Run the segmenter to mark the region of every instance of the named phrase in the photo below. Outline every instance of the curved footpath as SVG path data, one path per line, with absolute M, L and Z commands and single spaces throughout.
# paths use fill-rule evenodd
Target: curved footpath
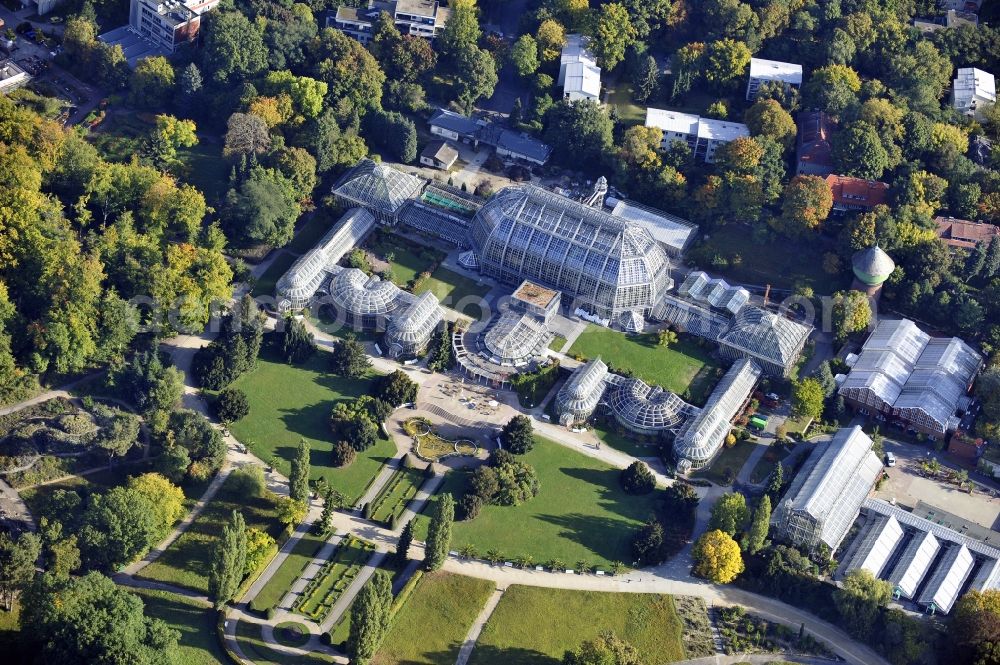
M 739 605 L 767 619 L 797 628 L 800 624 L 812 635 L 826 642 L 834 652 L 849 662 L 864 665 L 886 665 L 886 661 L 871 649 L 856 642 L 842 630 L 802 610 L 772 598 L 730 587 L 713 585 L 690 577 L 690 544 L 677 557 L 662 566 L 636 571 L 617 577 L 570 574 L 518 569 L 450 556 L 443 567 L 446 571 L 492 581 L 503 588 L 516 584 L 539 587 L 609 592 L 652 593 L 696 596 L 713 605 Z M 141 562 L 135 563 L 115 578 L 126 585 L 164 589 L 208 602 L 203 596 L 170 586 L 136 578 L 131 575 L 153 560 L 186 529 L 224 480 L 226 471 L 220 474 L 199 502 L 193 514 L 178 524 L 168 537 Z M 187 375 L 183 404 L 211 417 L 210 410 L 190 381 L 189 368 L 195 350 L 209 342 L 205 336 L 181 336 L 165 343 L 177 366 Z M 545 436 L 562 445 L 622 468 L 637 459 L 609 447 L 592 447 L 568 431 L 547 423 L 536 423 L 536 428 Z M 350 533 L 375 543 L 382 553 L 395 547 L 397 534 L 351 514 L 337 512 L 334 516 L 334 527 L 339 534 Z M 271 649 L 291 655 L 302 654 L 302 649 L 287 649 L 273 642 L 273 624 L 244 614 L 242 604 L 227 611 L 224 635 L 227 647 L 249 663 L 236 638 L 237 620 L 247 620 L 272 628 L 265 631 Z M 267 466 L 251 454 L 233 436 L 228 436 L 227 470 L 249 463 Z M 699 492 L 702 497 L 696 517 L 695 533 L 699 533 L 706 525 L 713 499 L 724 492 L 724 488 L 713 487 Z M 282 554 L 287 554 L 319 514 L 318 502 L 313 502 L 306 521 L 282 547 Z M 244 602 L 255 595 L 284 558 L 280 553 L 243 597 Z M 50 392 L 1 411 L 0 415 L 55 396 L 59 391 Z M 350 603 L 343 603 L 323 621 L 323 625 L 333 625 Z M 381 372 L 399 369 L 396 364 L 376 357 L 372 362 Z M 286 480 L 279 474 L 269 474 L 269 485 L 280 492 Z M 423 558 L 423 545 L 415 542 L 410 554 L 419 559 Z M 317 644 L 318 638 L 315 633 L 309 645 L 332 656 L 331 650 Z M 414 371 L 411 376 L 421 384 L 433 375 Z M 320 348 L 329 348 L 332 338 L 320 339 Z M 658 473 L 658 479 L 665 485 L 672 481 Z M 730 662 L 713 658 L 697 662 Z

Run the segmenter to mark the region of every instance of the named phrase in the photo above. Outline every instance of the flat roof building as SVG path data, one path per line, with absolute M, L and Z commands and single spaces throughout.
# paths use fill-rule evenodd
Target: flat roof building
M 958 68 L 952 87 L 952 104 L 954 109 L 962 114 L 974 117 L 978 120 L 982 120 L 987 107 L 996 103 L 996 96 L 995 79 L 993 74 L 973 67 Z
M 195 41 L 199 34 L 202 15 L 216 7 L 221 0 L 131 0 L 128 25 L 109 31 L 98 38 L 107 44 L 121 46 L 129 65 L 134 68 L 138 61 L 148 57 L 172 54 L 179 46 Z
M 779 82 L 788 87 L 800 88 L 803 78 L 803 70 L 802 65 L 758 58 L 750 58 L 748 84 L 746 94 L 746 100 L 753 101 L 757 96 L 761 84 L 768 82 Z
M 776 535 L 798 546 L 813 549 L 823 542 L 833 553 L 837 550 L 858 514 L 863 503 L 882 470 L 882 462 L 872 450 L 872 441 L 858 426 L 838 430 L 831 440 L 816 445 L 779 503 L 772 520 Z
M 444 139 L 468 144 L 478 147 L 482 143 L 495 148 L 498 156 L 505 157 L 530 164 L 543 165 L 548 161 L 552 151 L 550 146 L 523 132 L 514 131 L 490 120 L 470 118 L 446 109 L 438 109 L 430 118 L 428 122 L 431 133 Z
M 442 33 L 452 11 L 435 0 L 369 0 L 364 6 L 358 7 L 343 4 L 337 8 L 336 13 L 327 19 L 327 27 L 333 27 L 365 45 L 371 41 L 374 33 L 374 26 L 380 14 L 385 11 L 392 17 L 395 25 L 401 34 L 432 39 Z
M 959 421 L 956 413 L 967 407 L 967 393 L 983 362 L 982 356 L 959 338 L 932 338 L 908 319 L 892 320 L 881 320 L 869 337 L 838 391 L 848 405 L 863 413 L 885 415 L 937 440 L 958 427 Z
M 5 93 L 15 89 L 27 83 L 30 79 L 28 73 L 19 66 L 12 60 L 0 60 L 0 93 Z
M 636 224 L 647 229 L 671 256 L 678 257 L 684 253 L 697 236 L 698 229 L 697 225 L 679 217 L 630 201 L 618 200 L 611 211 L 611 215 Z
M 666 151 L 675 140 L 687 143 L 694 155 L 709 163 L 714 161 L 715 152 L 719 146 L 740 137 L 750 136 L 746 124 L 700 117 L 675 111 L 649 107 L 647 111 L 645 126 L 659 129 L 664 133 L 660 148 Z

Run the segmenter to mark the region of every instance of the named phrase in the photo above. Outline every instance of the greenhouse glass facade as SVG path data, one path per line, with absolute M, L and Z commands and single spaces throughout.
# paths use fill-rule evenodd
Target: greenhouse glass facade
M 409 303 L 412 297 L 401 290 L 390 282 L 382 280 L 377 276 L 369 276 L 354 267 L 343 270 L 332 279 L 330 290 L 330 297 L 337 314 L 346 324 L 368 330 L 377 329 L 383 324 L 385 317 Z
M 505 283 L 517 284 L 526 278 L 557 289 L 577 300 L 576 305 L 606 318 L 616 318 L 625 311 L 634 310 L 646 315 L 671 286 L 668 257 L 658 242 L 642 227 L 532 185 L 505 188 L 489 200 L 477 213 L 472 224 L 472 243 L 483 273 Z
M 395 358 L 416 355 L 425 350 L 436 327 L 441 324 L 444 314 L 437 298 L 431 291 L 426 291 L 398 314 L 392 316 L 387 329 L 385 340 L 388 346 L 389 356 Z
M 608 376 L 608 366 L 598 358 L 580 366 L 574 372 L 556 395 L 556 412 L 559 417 L 560 423 L 567 426 L 582 423 L 591 417 L 600 401 L 607 385 L 605 380 Z

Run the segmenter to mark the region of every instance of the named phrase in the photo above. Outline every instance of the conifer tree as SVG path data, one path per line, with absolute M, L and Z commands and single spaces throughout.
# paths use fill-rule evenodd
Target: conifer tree
M 295 456 L 292 461 L 289 482 L 289 495 L 293 500 L 308 504 L 309 496 L 310 454 L 309 444 L 303 439 L 301 439 Z
M 769 523 L 771 515 L 771 502 L 769 497 L 766 493 L 761 499 L 754 512 L 751 524 L 741 543 L 742 550 L 750 554 L 754 554 L 762 549 L 767 538 L 769 530 Z
M 425 566 L 428 571 L 435 571 L 442 567 L 447 557 L 450 546 L 452 526 L 454 519 L 454 501 L 451 495 L 446 493 L 438 497 L 435 503 L 436 510 L 430 524 L 426 544 Z
M 245 522 L 241 512 L 233 510 L 229 522 L 224 526 L 221 537 L 215 545 L 209 578 L 209 595 L 212 599 L 216 608 L 220 608 L 235 597 L 243 577 L 247 545 Z
M 407 562 L 410 548 L 413 538 L 413 520 L 409 520 L 403 528 L 398 541 L 394 555 L 397 562 L 401 564 Z
M 350 630 L 348 641 L 348 651 L 352 662 L 361 665 L 367 665 L 378 650 L 385 636 L 389 623 L 392 599 L 391 582 L 387 572 L 378 570 L 359 593 L 352 606 Z

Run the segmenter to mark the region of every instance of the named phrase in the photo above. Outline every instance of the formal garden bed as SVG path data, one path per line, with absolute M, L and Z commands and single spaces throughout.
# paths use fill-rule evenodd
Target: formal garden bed
M 369 519 L 376 522 L 391 526 L 398 517 L 405 511 L 408 504 L 417 494 L 425 478 L 425 472 L 421 470 L 404 466 L 395 471 L 386 485 L 379 493 L 366 510 Z
M 332 557 L 305 587 L 299 600 L 294 607 L 294 611 L 316 622 L 321 622 L 343 592 L 348 588 L 375 550 L 375 544 L 360 539 L 348 534 L 341 542 Z
M 249 605 L 250 609 L 262 614 L 269 609 L 276 607 L 295 582 L 302 574 L 308 564 L 316 557 L 326 540 L 326 537 L 311 532 L 304 535 L 295 545 L 263 587 L 251 601 Z
M 293 656 L 277 652 L 264 641 L 260 624 L 242 620 L 236 624 L 236 639 L 244 655 L 257 665 L 326 665 L 334 662 L 333 658 L 319 653 L 311 653 L 300 656 Z
M 403 424 L 404 431 L 414 439 L 414 453 L 421 459 L 428 462 L 438 462 L 451 456 L 476 456 L 480 446 L 470 439 L 449 440 L 439 436 L 427 419 L 418 417 L 406 420 Z

